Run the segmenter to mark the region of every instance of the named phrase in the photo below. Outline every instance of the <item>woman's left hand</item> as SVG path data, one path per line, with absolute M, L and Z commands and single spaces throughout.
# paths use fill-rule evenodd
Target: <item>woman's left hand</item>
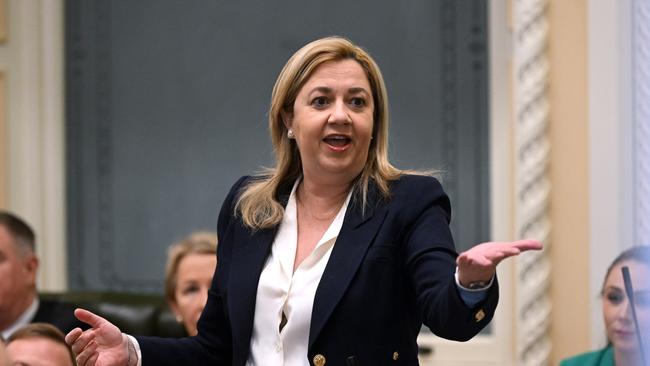
M 490 242 L 479 244 L 460 254 L 457 259 L 458 273 L 458 280 L 462 286 L 467 287 L 472 283 L 477 282 L 489 282 L 496 272 L 496 266 L 503 260 L 509 257 L 517 255 L 525 251 L 532 250 L 542 250 L 542 244 L 535 240 L 521 240 L 513 242 Z

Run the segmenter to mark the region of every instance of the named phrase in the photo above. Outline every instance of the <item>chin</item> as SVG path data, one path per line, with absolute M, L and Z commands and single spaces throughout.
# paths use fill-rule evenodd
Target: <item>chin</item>
M 615 348 L 620 351 L 625 352 L 634 352 L 638 351 L 638 345 L 635 339 L 622 339 L 618 338 L 620 339 L 615 339 L 613 343 Z
M 332 174 L 356 176 L 363 170 L 364 166 L 363 164 L 358 164 L 354 162 L 336 160 L 332 161 L 331 160 L 327 161 L 324 161 L 319 164 L 318 171 L 325 172 Z

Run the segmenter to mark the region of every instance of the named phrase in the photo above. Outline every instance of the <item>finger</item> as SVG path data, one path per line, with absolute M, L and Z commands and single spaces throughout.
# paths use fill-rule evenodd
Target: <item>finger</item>
M 469 253 L 460 255 L 457 261 L 457 265 L 462 266 L 462 265 L 484 267 L 495 267 L 503 260 L 509 257 L 519 254 L 520 250 L 517 248 L 505 245 L 500 245 L 495 244 L 482 251 L 479 253 Z
M 97 352 L 95 352 L 88 360 L 86 364 L 86 366 L 91 366 L 95 365 L 99 357 L 99 353 Z
M 540 250 L 544 247 L 543 246 L 540 241 L 527 239 L 528 240 L 523 240 L 515 241 L 511 243 L 510 244 L 517 248 L 521 251 L 534 250 Z
M 103 322 L 107 322 L 105 319 L 91 312 L 81 308 L 77 308 L 74 312 L 74 315 L 81 321 L 89 325 L 94 328 L 99 328 Z
M 76 328 L 72 330 L 65 336 L 65 341 L 68 345 L 72 345 L 76 340 L 83 332 L 80 328 Z
M 84 332 L 79 336 L 71 346 L 72 350 L 76 353 L 74 354 L 79 354 L 87 347 L 90 342 L 94 340 L 95 336 L 95 332 L 91 329 Z
M 515 256 L 520 254 L 525 251 L 532 250 L 539 250 L 543 247 L 540 242 L 533 240 L 521 240 L 519 241 L 502 243 L 498 243 L 497 247 L 494 251 L 487 255 L 497 263 L 509 257 Z
M 97 348 L 97 344 L 93 342 L 92 341 L 82 352 L 78 353 L 76 359 L 79 366 L 84 366 L 88 364 L 88 362 L 91 358 L 96 352 Z
M 514 246 L 501 246 L 493 251 L 486 254 L 489 259 L 497 264 L 501 261 L 509 257 L 517 255 L 521 253 L 520 249 Z

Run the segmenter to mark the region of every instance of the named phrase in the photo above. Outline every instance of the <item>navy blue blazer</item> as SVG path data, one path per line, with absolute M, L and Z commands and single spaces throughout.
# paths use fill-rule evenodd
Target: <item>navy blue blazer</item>
M 431 177 L 407 175 L 391 183 L 391 198 L 383 200 L 374 186 L 369 188 L 367 205 L 364 210 L 358 201 L 351 200 L 341 229 L 315 295 L 309 337 L 309 348 L 306 363 L 312 364 L 317 354 L 328 366 L 345 365 L 418 365 L 416 338 L 423 323 L 437 335 L 448 339 L 462 341 L 469 340 L 488 324 L 494 313 L 498 300 L 498 285 L 495 281 L 484 301 L 473 308 L 467 307 L 460 297 L 454 279 L 456 253 L 449 227 L 450 203 L 439 182 Z M 240 191 L 252 178 L 244 177 L 233 186 L 222 207 L 218 223 L 218 263 L 206 306 L 198 324 L 198 336 L 173 340 L 137 336 L 143 355 L 143 365 L 245 365 L 248 357 L 254 317 L 258 280 L 270 250 L 277 229 L 250 231 L 234 213 L 234 205 Z M 286 205 L 291 187 L 287 186 L 279 197 Z

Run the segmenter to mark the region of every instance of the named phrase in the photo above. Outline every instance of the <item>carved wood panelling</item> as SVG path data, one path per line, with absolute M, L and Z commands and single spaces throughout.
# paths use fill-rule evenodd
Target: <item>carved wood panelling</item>
M 532 366 L 549 365 L 552 346 L 550 336 L 551 304 L 549 292 L 551 266 L 549 258 L 551 226 L 549 216 L 549 207 L 550 183 L 548 175 L 548 165 L 550 153 L 550 145 L 547 133 L 549 121 L 549 99 L 547 93 L 549 66 L 547 51 L 548 28 L 547 9 L 547 0 L 516 0 L 513 4 L 514 48 L 514 109 L 515 137 L 516 235 L 520 238 L 533 238 L 541 241 L 545 246 L 543 251 L 526 255 L 517 259 L 517 356 L 519 365 Z

